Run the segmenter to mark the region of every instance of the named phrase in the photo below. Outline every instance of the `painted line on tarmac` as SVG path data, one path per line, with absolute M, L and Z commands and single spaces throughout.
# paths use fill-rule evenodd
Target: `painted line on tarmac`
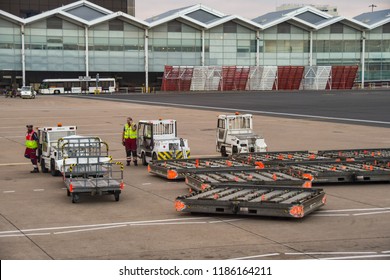
M 281 255 L 290 256 L 300 256 L 315 255 L 319 256 L 328 255 L 343 255 L 343 256 L 324 258 L 318 258 L 321 260 L 355 259 L 376 258 L 380 258 L 390 256 L 390 255 L 386 254 L 390 252 L 390 251 L 374 252 L 340 252 L 334 251 L 336 252 L 303 252 L 281 253 L 272 253 L 260 255 L 256 255 L 236 258 L 228 259 L 231 260 L 240 260 L 260 258 L 274 256 L 283 256 Z M 344 255 L 348 255 L 349 256 L 344 256 Z
M 354 254 L 358 255 L 362 254 L 377 254 L 377 252 L 340 252 L 334 251 L 336 252 L 301 252 L 285 253 L 285 255 L 339 255 L 337 254 L 343 255 L 347 254 L 349 255 Z
M 13 190 L 9 191 L 3 191 L 3 193 L 15 193 L 15 191 Z
M 0 166 L 8 166 L 23 165 L 31 165 L 31 162 L 28 162 L 24 163 L 6 163 L 0 164 Z
M 110 229 L 114 228 L 125 227 L 128 225 L 117 225 L 113 226 L 109 226 L 103 227 L 92 228 L 76 230 L 68 231 L 54 232 L 53 234 L 57 235 L 60 234 L 74 233 L 79 232 L 91 231 L 98 230 Z
M 157 102 L 150 101 L 134 100 L 125 100 L 116 98 L 112 98 L 90 97 L 91 98 L 105 100 L 112 100 L 116 101 L 133 103 L 150 104 L 158 105 L 162 106 L 166 105 L 168 106 L 181 107 L 203 109 L 217 110 L 224 111 L 230 111 L 237 112 L 235 111 L 254 113 L 267 115 L 297 117 L 301 118 L 316 119 L 327 120 L 344 121 L 360 123 L 377 124 L 381 124 L 390 125 L 390 122 L 369 120 L 359 119 L 343 118 L 335 117 L 331 117 L 312 115 L 308 115 L 291 113 L 275 112 L 267 111 L 251 110 L 247 110 L 235 108 L 226 108 L 210 106 L 196 105 L 179 104 L 175 103 Z
M 44 189 L 35 189 L 32 191 L 36 192 L 40 192 L 46 190 Z
M 390 211 L 379 211 L 377 212 L 373 212 L 361 213 L 357 213 L 353 214 L 353 216 L 357 216 L 370 215 L 379 214 L 390 213 Z
M 81 225 L 71 226 L 51 227 L 45 228 L 41 228 L 25 229 L 9 231 L 1 231 L 0 234 L 0 238 L 2 234 L 14 233 L 25 232 L 23 233 L 41 231 L 46 231 L 67 229 L 88 228 L 92 228 L 108 226 L 123 225 L 139 224 L 152 223 L 171 222 L 176 221 L 191 220 L 210 219 L 208 218 L 200 217 L 198 218 L 183 218 L 169 219 L 157 220 L 153 220 L 126 222 L 111 223 L 101 224 Z
M 379 254 L 375 255 L 370 255 L 352 256 L 339 257 L 325 258 L 320 258 L 320 260 L 334 260 L 351 259 L 360 259 L 373 258 L 377 258 L 390 257 L 390 254 Z
M 343 217 L 360 216 L 373 215 L 382 214 L 386 214 L 390 213 L 390 207 L 385 207 L 383 208 L 368 208 L 348 209 L 328 210 L 319 210 L 312 214 L 312 216 L 327 217 Z M 340 212 L 352 212 L 350 213 L 342 213 Z M 361 213 L 356 213 L 356 212 L 360 212 Z
M 349 209 L 345 209 L 327 210 L 319 210 L 318 212 L 324 213 L 327 212 L 346 212 L 363 211 L 371 211 L 386 210 L 390 210 L 390 207 L 384 207 L 382 208 L 365 208 Z
M 37 235 L 64 234 L 84 232 L 116 228 L 130 226 L 150 226 L 173 225 L 203 224 L 213 223 L 209 218 L 200 217 L 202 218 L 169 219 L 165 220 L 158 220 L 144 221 L 132 222 L 116 223 L 108 224 L 86 225 L 72 226 L 64 227 L 42 228 L 22 230 L 17 230 L 0 232 L 0 238 L 9 237 L 20 237 L 32 235 Z M 68 230 L 58 231 L 50 232 L 50 231 L 59 229 L 70 229 Z M 221 223 L 224 222 L 233 221 L 231 220 L 222 220 Z M 200 219 L 204 219 L 204 221 L 192 221 L 194 220 L 198 220 Z M 47 231 L 40 233 L 36 231 Z
M 255 258 L 259 258 L 273 256 L 277 256 L 281 254 L 279 253 L 271 253 L 269 254 L 257 255 L 244 257 L 236 258 L 228 259 L 231 260 L 242 260 Z

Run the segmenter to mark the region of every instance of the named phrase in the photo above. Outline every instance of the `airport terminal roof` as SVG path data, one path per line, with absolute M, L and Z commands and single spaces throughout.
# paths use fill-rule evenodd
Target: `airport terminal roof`
M 82 0 L 24 19 L 13 15 L 4 11 L 0 10 L 0 18 L 10 21 L 16 24 L 26 25 L 54 16 L 60 17 L 80 25 L 89 27 L 118 18 L 142 28 L 149 29 L 173 20 L 177 20 L 185 22 L 198 29 L 210 29 L 229 21 L 233 21 L 254 30 L 263 30 L 284 22 L 289 22 L 307 30 L 317 30 L 338 22 L 341 22 L 359 30 L 371 30 L 390 22 L 390 10 L 382 10 L 368 13 L 364 13 L 353 18 L 348 18 L 340 16 L 333 16 L 327 13 L 321 11 L 311 6 L 307 6 L 264 14 L 250 20 L 238 15 L 228 15 L 216 10 L 200 4 L 170 10 L 144 20 L 138 19 L 123 12 L 119 12 L 111 11 L 85 0 Z

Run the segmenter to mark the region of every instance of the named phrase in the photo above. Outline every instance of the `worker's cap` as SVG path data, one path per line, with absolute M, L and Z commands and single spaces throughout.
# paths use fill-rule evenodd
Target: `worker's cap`
M 31 128 L 34 126 L 31 124 L 26 125 L 27 129 L 28 128 L 32 127 Z

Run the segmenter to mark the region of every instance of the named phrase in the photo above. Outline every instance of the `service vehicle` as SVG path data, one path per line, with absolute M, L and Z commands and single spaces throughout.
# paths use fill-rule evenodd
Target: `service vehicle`
M 239 114 L 238 112 L 232 115 L 218 115 L 216 142 L 216 150 L 221 153 L 222 156 L 226 156 L 236 154 L 254 152 L 267 152 L 267 147 L 264 138 L 254 133 L 253 128 L 253 118 L 252 114 Z
M 36 95 L 36 93 L 32 86 L 23 86 L 20 90 L 20 97 L 24 99 L 35 99 Z
M 62 124 L 58 124 L 57 127 L 42 127 L 38 128 L 39 143 L 38 148 L 38 156 L 42 172 L 46 173 L 50 171 L 51 175 L 56 176 L 62 175 L 67 177 L 69 174 L 69 168 L 71 165 L 78 164 L 77 170 L 78 170 L 80 176 L 83 176 L 89 172 L 86 168 L 89 164 L 93 164 L 110 161 L 111 159 L 108 155 L 108 145 L 98 137 L 94 136 L 87 136 L 77 135 L 77 126 L 62 126 Z M 89 173 L 93 173 L 96 171 L 92 168 Z M 83 163 L 83 170 L 79 170 L 82 165 Z
M 146 166 L 152 160 L 185 159 L 190 157 L 190 150 L 188 140 L 178 137 L 177 132 L 177 124 L 176 120 L 170 119 L 161 119 L 157 120 L 141 120 L 138 122 L 137 133 L 137 156 L 142 159 L 142 164 Z
M 49 94 L 68 94 L 95 93 L 96 89 L 97 90 L 102 93 L 111 93 L 115 92 L 116 87 L 116 83 L 115 78 L 98 78 L 84 77 L 82 76 L 77 79 L 44 79 L 41 84 L 39 88 L 39 93 L 44 95 Z
M 46 173 L 50 171 L 53 176 L 57 176 L 61 174 L 58 168 L 56 168 L 56 160 L 60 157 L 59 152 L 60 154 L 61 150 L 58 146 L 58 140 L 66 137 L 73 136 L 77 134 L 77 126 L 63 126 L 59 123 L 56 127 L 39 127 L 38 130 L 39 141 L 38 150 L 38 156 L 42 172 Z

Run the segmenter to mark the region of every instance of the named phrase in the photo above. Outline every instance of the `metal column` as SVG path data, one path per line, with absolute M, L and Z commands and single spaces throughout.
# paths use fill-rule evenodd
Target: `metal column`
M 85 30 L 85 72 L 86 72 L 85 76 L 88 77 L 89 75 L 89 50 L 88 33 L 88 28 L 86 25 Z
M 201 66 L 205 66 L 205 40 L 204 36 L 205 38 L 205 32 L 203 28 L 202 30 L 201 36 L 202 40 L 201 38 L 202 42 L 202 46 L 201 61 Z
M 25 86 L 25 70 L 26 72 L 25 65 L 25 37 L 24 30 L 24 26 L 22 23 L 21 27 L 21 31 L 22 47 L 21 53 L 22 59 L 22 85 Z
M 365 75 L 365 39 L 366 41 L 365 35 L 365 31 L 363 31 L 362 34 L 362 51 L 361 60 L 362 74 L 362 78 L 361 80 L 362 84 L 361 88 L 364 89 Z
M 148 92 L 149 85 L 148 80 L 148 66 L 149 62 L 148 51 L 149 50 L 148 45 L 148 29 L 145 28 L 145 45 L 144 49 L 145 53 L 145 62 L 144 60 L 145 68 L 145 92 Z

